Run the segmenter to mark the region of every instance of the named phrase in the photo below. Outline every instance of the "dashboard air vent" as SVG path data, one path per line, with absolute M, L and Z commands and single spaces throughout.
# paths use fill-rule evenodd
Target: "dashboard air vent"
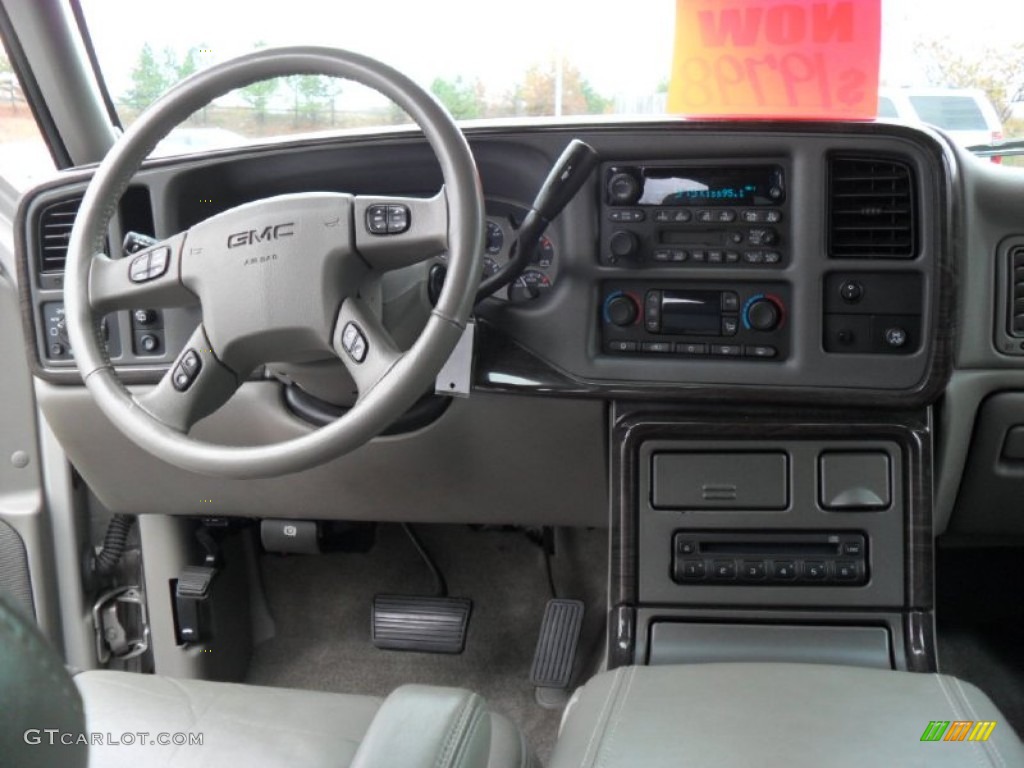
M 39 219 L 39 268 L 42 273 L 62 272 L 64 269 L 70 236 L 75 219 L 82 201 L 81 196 L 52 204 L 43 210 Z
M 833 258 L 873 258 L 900 259 L 913 258 L 916 252 L 914 186 L 910 167 L 905 163 L 890 159 L 836 156 L 831 158 L 829 166 L 829 255 Z
M 1010 270 L 1009 333 L 1015 337 L 1024 337 L 1024 246 L 1016 246 L 1010 250 L 1009 256 Z

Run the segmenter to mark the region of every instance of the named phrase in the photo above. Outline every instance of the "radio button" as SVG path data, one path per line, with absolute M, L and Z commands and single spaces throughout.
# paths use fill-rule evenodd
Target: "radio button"
M 719 264 L 724 262 L 724 252 L 717 250 L 712 250 L 707 252 L 707 263 L 715 263 Z
M 826 580 L 828 573 L 827 562 L 818 560 L 808 560 L 803 563 L 803 576 L 805 580 L 812 581 L 822 581 Z
M 721 356 L 740 356 L 742 353 L 742 348 L 738 345 L 721 345 L 713 344 L 710 348 L 712 355 Z
M 730 291 L 726 291 L 721 293 L 721 308 L 723 312 L 738 312 L 739 308 L 739 298 L 737 293 Z
M 737 245 L 743 243 L 744 237 L 742 232 L 736 231 L 728 233 L 728 237 L 731 242 Z
M 740 258 L 739 252 L 734 251 L 725 251 L 725 262 L 729 264 L 738 263 Z
M 765 252 L 764 259 L 766 264 L 776 264 L 780 262 L 781 258 L 781 253 L 774 251 Z
M 706 260 L 706 251 L 697 249 L 690 252 L 690 258 L 695 262 L 700 263 L 704 263 Z
M 677 538 L 676 543 L 676 550 L 678 554 L 689 555 L 697 553 L 697 542 L 691 539 Z
M 760 264 L 764 262 L 764 252 L 760 251 L 748 251 L 743 254 L 743 259 L 746 263 L 753 264 Z
M 703 560 L 686 559 L 676 563 L 675 569 L 675 573 L 677 581 L 702 580 L 706 577 L 706 567 Z
M 687 209 L 682 209 L 674 212 L 673 221 L 677 223 L 686 223 L 692 220 L 692 216 L 691 212 Z
M 623 222 L 632 223 L 645 221 L 645 211 L 632 209 L 626 210 L 612 210 L 609 214 L 609 220 L 615 222 Z
M 838 581 L 856 581 L 858 578 L 858 571 L 857 564 L 853 561 L 835 561 L 835 576 Z
M 762 560 L 744 560 L 741 573 L 743 580 L 759 581 L 766 579 L 766 563 Z
M 667 210 L 658 210 L 654 215 L 654 221 L 660 223 L 667 223 L 671 221 L 671 212 Z
M 859 556 L 863 555 L 863 544 L 858 541 L 849 541 L 843 543 L 841 546 L 841 553 L 845 555 L 854 556 Z
M 775 347 L 757 345 L 759 346 L 747 346 L 744 348 L 745 352 L 745 356 L 749 357 L 766 358 L 773 358 L 777 355 L 777 351 Z
M 772 564 L 771 576 L 774 581 L 788 581 L 795 580 L 796 576 L 796 565 L 794 561 L 790 560 L 775 560 Z
M 713 211 L 706 209 L 701 209 L 696 212 L 697 221 L 703 223 L 710 223 L 714 221 L 714 215 Z
M 707 345 L 703 343 L 677 343 L 675 349 L 676 353 L 687 355 L 707 355 Z
M 745 210 L 741 212 L 742 221 L 745 223 L 759 223 L 763 221 L 763 212 L 758 210 Z
M 672 352 L 672 344 L 669 342 L 643 342 L 641 345 L 642 352 L 663 354 Z
M 633 341 L 609 341 L 607 345 L 608 351 L 612 353 L 629 353 L 637 351 L 637 342 Z
M 733 560 L 714 560 L 712 568 L 712 577 L 716 580 L 732 580 L 736 578 L 737 573 L 736 562 Z
M 687 251 L 683 250 L 673 250 L 671 253 L 671 261 L 676 263 L 685 262 L 688 258 L 689 255 Z
M 618 230 L 612 234 L 609 243 L 610 254 L 616 259 L 625 258 L 632 258 L 637 255 L 640 248 L 640 243 L 637 237 L 633 232 L 626 230 Z
M 782 218 L 782 212 L 779 210 L 773 209 L 765 212 L 764 216 L 764 220 L 769 223 L 777 223 L 781 222 Z
M 672 256 L 672 251 L 665 249 L 659 249 L 654 251 L 652 257 L 654 261 L 659 262 L 667 262 L 671 260 Z
M 727 209 L 716 211 L 716 221 L 723 223 L 733 223 L 736 219 L 736 215 L 735 211 Z
M 768 228 L 748 229 L 747 238 L 748 243 L 755 246 L 772 245 L 777 242 L 777 236 L 774 230 Z
M 734 317 L 723 317 L 721 321 L 721 336 L 735 336 L 738 330 L 738 318 Z

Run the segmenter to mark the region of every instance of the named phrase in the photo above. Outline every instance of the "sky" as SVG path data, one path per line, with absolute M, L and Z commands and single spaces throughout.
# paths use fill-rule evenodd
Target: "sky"
M 426 85 L 436 76 L 480 78 L 495 92 L 511 88 L 529 64 L 561 54 L 577 66 L 600 94 L 629 96 L 647 94 L 668 77 L 672 51 L 675 0 L 635 0 L 621 3 L 569 2 L 557 0 L 519 0 L 490 7 L 484 0 L 386 0 L 382 2 L 305 0 L 245 0 L 83 0 L 83 7 L 111 90 L 117 97 L 130 87 L 129 75 L 143 41 L 159 50 L 168 46 L 182 53 L 191 46 L 211 49 L 206 56 L 211 63 L 251 50 L 257 40 L 273 45 L 310 44 L 347 48 L 382 59 Z M 920 39 L 946 37 L 965 52 L 1024 40 L 1024 1 L 1009 0 L 883 0 L 882 80 L 891 85 L 921 85 L 924 73 L 913 44 Z

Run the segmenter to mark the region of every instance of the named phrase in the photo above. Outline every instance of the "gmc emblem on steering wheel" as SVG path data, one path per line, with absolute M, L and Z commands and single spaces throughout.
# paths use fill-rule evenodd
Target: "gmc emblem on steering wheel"
M 293 236 L 294 221 L 275 225 L 270 225 L 261 230 L 253 229 L 231 234 L 227 239 L 227 248 L 234 248 Z

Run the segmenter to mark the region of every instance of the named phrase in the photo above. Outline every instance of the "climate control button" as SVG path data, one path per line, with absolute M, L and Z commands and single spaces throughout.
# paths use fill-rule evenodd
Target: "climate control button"
M 635 323 L 639 315 L 639 308 L 636 301 L 626 293 L 616 293 L 608 296 L 604 304 L 604 319 L 610 324 L 621 327 L 625 327 Z
M 781 306 L 775 299 L 759 294 L 748 299 L 744 307 L 743 320 L 745 327 L 758 331 L 767 332 L 775 330 L 781 323 L 783 314 Z

